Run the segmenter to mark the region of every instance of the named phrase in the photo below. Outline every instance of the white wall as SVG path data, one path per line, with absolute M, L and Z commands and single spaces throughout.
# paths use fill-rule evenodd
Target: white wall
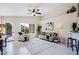
M 12 16 L 8 16 L 7 18 L 7 16 L 3 16 L 2 19 L 3 21 L 1 22 L 5 23 L 8 22 L 12 24 L 13 28 L 12 30 L 13 34 L 13 35 L 16 39 L 17 33 L 18 32 L 21 30 L 20 23 L 26 23 L 33 24 L 37 25 L 38 24 L 42 25 L 42 31 L 49 32 L 57 32 L 61 35 L 60 36 L 66 39 L 70 34 L 69 33 L 72 29 L 71 28 L 72 22 L 78 22 L 79 23 L 77 16 L 77 12 L 69 14 L 67 14 L 56 17 L 43 17 L 45 18 L 37 17 L 28 17 L 20 16 L 22 17 L 16 16 L 17 17 Z M 49 21 L 54 22 L 54 30 L 51 31 L 47 30 L 49 31 L 45 30 L 44 26 L 46 22 L 48 22 Z M 36 34 L 36 32 L 33 34 L 31 34 L 32 37 L 32 35 Z M 36 31 L 36 27 L 35 26 L 35 31 Z M 51 16 L 52 16 L 52 15 L 51 14 Z M 40 20 L 41 20 L 41 21 L 40 22 Z
M 1 23 L 1 15 L 0 17 L 0 25 Z
M 73 22 L 79 22 L 78 20 L 77 13 L 78 12 L 74 12 L 74 13 L 62 15 L 57 17 L 51 17 L 45 18 L 44 16 L 44 20 L 41 21 L 41 24 L 43 28 L 42 27 L 42 31 L 49 32 L 58 32 L 60 36 L 61 37 L 66 39 L 70 36 L 69 32 L 70 33 L 71 30 L 72 32 L 72 27 L 71 26 Z M 44 29 L 44 26 L 46 22 L 47 22 L 50 21 L 54 22 L 54 30 L 50 31 L 51 30 L 48 31 Z M 65 41 L 63 38 L 62 41 Z
M 12 24 L 12 33 L 14 38 L 17 39 L 17 33 L 22 30 L 21 29 L 20 23 L 26 23 L 31 24 L 35 24 L 35 33 L 34 34 L 33 33 L 30 34 L 33 34 L 33 35 L 36 34 L 36 28 L 38 23 L 39 25 L 39 22 L 41 18 L 42 17 L 33 17 L 27 16 L 29 17 L 21 16 L 15 16 L 17 17 L 13 16 L 3 16 L 2 19 L 3 21 L 1 22 L 6 23 L 7 22 Z M 32 35 L 31 35 L 31 36 L 32 36 Z

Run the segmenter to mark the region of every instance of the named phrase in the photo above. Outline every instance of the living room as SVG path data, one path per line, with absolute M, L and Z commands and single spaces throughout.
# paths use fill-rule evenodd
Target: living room
M 28 3 L 30 4 L 25 3 L 21 3 L 17 4 L 18 3 L 11 4 L 13 3 L 8 4 L 6 3 L 2 3 L 4 4 L 0 4 L 0 9 L 1 7 L 0 14 L 1 15 L 0 20 L 1 24 L 3 24 L 10 23 L 12 26 L 11 32 L 12 36 L 8 37 L 7 41 L 7 46 L 5 47 L 3 47 L 3 53 L 1 54 L 6 55 L 20 55 L 18 54 L 25 55 L 43 55 L 41 54 L 46 55 L 46 54 L 49 55 L 56 55 L 54 54 L 60 55 L 64 55 L 62 54 L 69 55 L 76 55 L 76 51 L 72 51 L 72 48 L 71 47 L 67 48 L 67 42 L 68 38 L 70 38 L 72 34 L 71 33 L 73 30 L 72 26 L 73 22 L 77 23 L 77 28 L 79 27 L 78 12 L 78 4 L 76 3 Z M 51 33 L 53 34 L 53 32 L 57 33 L 58 37 L 59 35 L 60 41 L 61 42 L 56 43 L 40 39 L 40 37 L 38 36 L 42 35 L 43 32 L 48 33 L 46 34 L 45 35 L 49 36 L 47 34 Z M 25 24 L 29 24 L 29 30 L 28 32 L 30 33 L 25 33 L 25 29 L 23 32 L 26 36 L 26 37 L 29 36 L 29 40 L 26 40 L 25 42 L 25 38 L 24 36 L 20 37 L 22 36 L 18 35 L 18 32 L 22 32 L 21 30 L 21 23 Z M 5 31 L 7 31 L 5 27 L 6 26 L 0 25 L 2 26 L 1 28 L 1 32 L 4 33 L 0 35 L 6 35 L 8 36 L 7 32 Z M 42 26 L 41 27 L 40 33 L 37 32 L 38 25 Z M 24 29 L 27 27 L 22 28 Z M 75 30 L 78 31 L 79 31 L 79 30 Z M 24 24 L 23 26 L 25 26 Z M 74 11 L 71 11 L 72 10 Z M 53 47 L 55 48 L 52 48 Z

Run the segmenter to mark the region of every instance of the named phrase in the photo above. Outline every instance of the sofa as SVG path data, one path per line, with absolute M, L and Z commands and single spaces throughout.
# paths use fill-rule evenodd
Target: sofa
M 46 40 L 46 33 L 44 32 L 42 32 L 39 36 L 40 39 L 42 39 Z
M 26 34 L 22 32 L 18 32 L 19 36 L 18 34 L 20 40 L 18 41 L 22 42 L 25 42 L 29 40 L 29 35 Z
M 39 36 L 40 39 L 47 40 L 48 41 L 57 43 L 60 42 L 60 37 L 59 39 L 58 33 L 52 32 L 54 33 L 48 32 L 42 32 Z
M 50 38 L 49 37 L 49 41 L 57 43 L 61 42 L 61 41 L 58 34 L 54 32 Z

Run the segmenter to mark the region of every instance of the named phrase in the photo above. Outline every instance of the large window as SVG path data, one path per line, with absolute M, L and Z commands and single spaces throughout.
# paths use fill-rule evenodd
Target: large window
M 24 32 L 25 34 L 34 33 L 35 31 L 35 25 L 33 24 L 21 23 L 21 32 Z
M 21 23 L 21 32 L 25 32 L 23 33 L 27 34 L 29 33 L 29 24 Z

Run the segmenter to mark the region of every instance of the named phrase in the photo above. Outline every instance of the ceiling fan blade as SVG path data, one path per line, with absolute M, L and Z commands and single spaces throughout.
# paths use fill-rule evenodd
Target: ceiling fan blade
M 26 13 L 29 14 L 33 14 L 31 13 Z
M 35 12 L 37 13 L 35 14 L 43 14 L 41 13 Z

